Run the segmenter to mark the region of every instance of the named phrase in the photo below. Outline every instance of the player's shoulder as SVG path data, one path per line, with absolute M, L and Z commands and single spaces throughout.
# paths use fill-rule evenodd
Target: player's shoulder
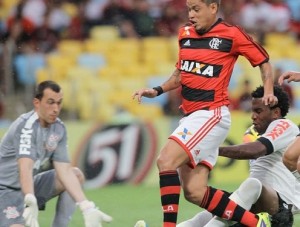
M 277 119 L 271 122 L 267 129 L 265 134 L 271 134 L 276 131 L 277 132 L 281 131 L 281 134 L 286 133 L 284 134 L 289 134 L 295 136 L 297 136 L 299 133 L 299 128 L 292 120 L 284 118 L 280 119 Z
M 63 121 L 59 118 L 57 118 L 54 124 L 57 128 L 58 126 L 58 129 L 62 129 L 62 130 L 66 131 L 66 127 Z

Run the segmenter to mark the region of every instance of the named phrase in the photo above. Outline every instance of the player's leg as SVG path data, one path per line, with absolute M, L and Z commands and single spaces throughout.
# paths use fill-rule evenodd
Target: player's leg
M 67 191 L 65 191 L 63 187 L 59 188 L 61 184 L 60 183 L 58 179 L 56 179 L 56 183 L 57 187 L 56 191 L 58 192 L 62 191 L 58 196 L 56 207 L 56 211 L 54 219 L 52 225 L 53 227 L 60 226 L 68 226 L 68 224 L 76 208 L 76 204 L 73 199 L 69 194 Z M 81 170 L 75 167 L 72 168 L 74 172 L 81 184 L 83 184 L 85 179 L 84 175 L 81 171 Z
M 56 207 L 56 211 L 54 219 L 51 226 L 60 226 L 62 227 L 67 226 L 76 208 L 76 203 L 64 189 L 63 185 L 60 182 L 55 173 L 55 170 L 50 170 L 39 174 L 35 176 L 34 180 L 35 188 L 35 194 L 37 198 L 40 211 L 45 209 L 46 202 L 55 197 L 58 196 Z M 83 182 L 84 178 L 82 173 L 79 169 L 74 167 L 73 169 L 76 175 L 81 182 Z
M 209 212 L 205 210 L 202 211 L 198 213 L 192 218 L 182 222 L 177 225 L 177 227 L 202 227 L 206 225 L 213 217 L 213 215 Z
M 160 191 L 161 201 L 163 212 L 163 227 L 174 227 L 176 226 L 179 203 L 179 200 L 181 188 L 179 177 L 177 172 L 177 168 L 181 165 L 189 160 L 188 155 L 184 151 L 178 144 L 178 143 L 173 140 L 168 140 L 167 144 L 163 148 L 157 160 L 157 165 L 159 172 L 159 177 Z
M 187 200 L 205 209 L 211 213 L 220 217 L 230 220 L 239 222 L 245 225 L 252 226 L 256 226 L 258 221 L 258 217 L 253 213 L 246 210 L 234 202 L 229 197 L 225 192 L 218 189 L 212 187 L 206 186 L 207 182 L 204 178 L 209 172 L 208 168 L 202 165 L 198 165 L 195 169 L 189 170 L 190 167 L 188 165 L 180 167 L 179 171 L 185 196 Z M 201 195 L 204 194 L 204 196 Z
M 239 188 L 232 193 L 229 197 L 232 200 L 238 204 L 242 207 L 247 210 L 250 210 L 253 204 L 257 201 L 261 194 L 262 189 L 262 185 L 260 181 L 254 178 L 247 178 L 239 187 Z M 215 216 L 211 221 L 209 221 L 205 227 L 223 227 L 228 226 L 233 224 L 233 222 L 223 219 L 219 217 Z
M 17 227 L 24 227 L 25 223 L 25 222 L 22 216 L 24 209 L 24 196 L 22 192 L 20 190 L 18 191 L 10 189 L 0 189 L 0 227 L 6 227 L 10 226 Z
M 251 211 L 256 213 L 261 212 L 267 212 L 272 215 L 278 212 L 279 208 L 278 196 L 276 191 L 272 188 L 270 186 L 264 185 L 262 187 L 261 194 L 259 198 L 253 206 L 252 205 Z
M 293 171 L 297 170 L 297 163 L 300 156 L 300 136 L 297 136 L 293 143 L 291 144 L 285 152 L 283 156 L 282 160 L 285 166 L 292 172 L 295 172 Z

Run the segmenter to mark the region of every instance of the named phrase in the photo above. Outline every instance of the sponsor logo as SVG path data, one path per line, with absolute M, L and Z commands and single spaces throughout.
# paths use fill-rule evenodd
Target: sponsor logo
M 186 60 L 181 60 L 181 70 L 187 72 L 188 72 L 199 75 L 203 75 L 209 77 L 211 77 L 218 76 L 222 67 L 222 66 L 215 65 L 211 65 L 199 62 Z
M 229 220 L 231 219 L 233 212 L 232 210 L 226 210 L 224 213 L 226 219 Z
M 139 122 L 130 122 L 121 124 L 96 125 L 91 131 L 78 148 L 78 151 L 75 156 L 74 164 L 84 171 L 86 177 L 85 186 L 87 188 L 98 188 L 109 184 L 128 183 L 126 182 L 139 183 L 142 181 L 150 170 L 155 159 L 155 153 L 157 149 L 157 140 L 156 135 L 151 124 L 146 124 Z
M 185 26 L 184 29 L 184 33 L 183 31 L 182 36 L 189 36 L 190 34 L 190 30 L 189 32 L 190 26 Z
M 31 154 L 30 153 L 31 143 L 32 134 L 33 130 L 32 129 L 28 130 L 24 128 L 23 128 L 21 133 L 20 140 L 19 154 L 24 155 L 22 154 L 27 155 Z
M 164 207 L 162 207 L 163 212 L 174 212 L 175 210 L 173 206 L 174 205 L 168 205 Z
M 181 132 L 180 132 L 176 134 L 181 135 L 181 137 L 185 140 L 188 135 L 192 135 L 192 133 L 187 130 L 189 129 L 183 128 L 185 129 Z
M 285 121 L 281 121 L 272 129 L 273 130 L 265 135 L 265 136 L 269 137 L 273 140 L 274 140 L 279 137 L 279 136 L 283 134 L 283 132 L 287 130 L 290 126 L 291 125 L 287 122 Z
M 188 40 L 182 45 L 187 46 L 191 46 L 190 40 Z
M 213 38 L 209 43 L 210 48 L 213 49 L 217 49 L 215 50 L 219 49 L 219 47 L 222 42 L 222 40 L 217 38 Z
M 7 208 L 3 210 L 3 214 L 4 213 L 6 214 L 6 218 L 9 219 L 14 219 L 20 216 L 20 213 L 18 212 L 16 207 L 14 206 L 11 206 L 7 207 Z
M 200 154 L 200 150 L 194 150 L 195 155 L 199 155 Z

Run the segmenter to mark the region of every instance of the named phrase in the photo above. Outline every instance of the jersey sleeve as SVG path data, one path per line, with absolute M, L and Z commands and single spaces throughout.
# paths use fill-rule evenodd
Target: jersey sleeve
M 269 126 L 266 131 L 258 140 L 259 140 L 263 143 L 268 143 L 271 145 L 267 145 L 267 153 L 269 154 L 275 151 L 282 150 L 283 150 L 288 146 L 291 141 L 291 138 L 295 138 L 295 128 L 293 124 L 289 121 L 285 119 L 279 119 L 274 121 L 273 121 Z
M 254 41 L 252 37 L 246 33 L 245 32 L 242 28 L 236 27 L 236 32 L 234 46 L 234 51 L 236 51 L 238 55 L 242 55 L 242 56 L 246 57 L 253 67 L 257 66 L 261 64 L 269 61 L 269 56 L 265 49 L 260 45 Z
M 60 129 L 59 129 L 61 137 L 60 141 L 59 141 L 56 149 L 52 157 L 53 161 L 62 162 L 70 162 L 68 151 L 67 138 L 67 132 L 65 126 L 62 124 L 60 125 L 59 126 Z
M 10 137 L 11 135 L 13 138 L 13 143 L 15 147 L 16 151 L 16 157 L 19 158 L 25 157 L 29 158 L 33 160 L 37 160 L 37 155 L 38 155 L 36 142 L 36 137 L 34 132 L 34 128 L 30 126 L 30 127 L 24 122 L 18 125 L 17 125 L 8 132 Z

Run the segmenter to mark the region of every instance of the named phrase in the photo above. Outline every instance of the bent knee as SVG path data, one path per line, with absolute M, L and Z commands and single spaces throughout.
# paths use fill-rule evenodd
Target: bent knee
M 74 173 L 78 179 L 81 184 L 83 184 L 85 181 L 85 177 L 82 171 L 77 167 L 74 167 L 72 168 Z
M 184 196 L 186 200 L 190 202 L 199 206 L 201 204 L 206 188 L 202 188 L 204 189 L 191 190 L 185 189 L 184 192 Z

